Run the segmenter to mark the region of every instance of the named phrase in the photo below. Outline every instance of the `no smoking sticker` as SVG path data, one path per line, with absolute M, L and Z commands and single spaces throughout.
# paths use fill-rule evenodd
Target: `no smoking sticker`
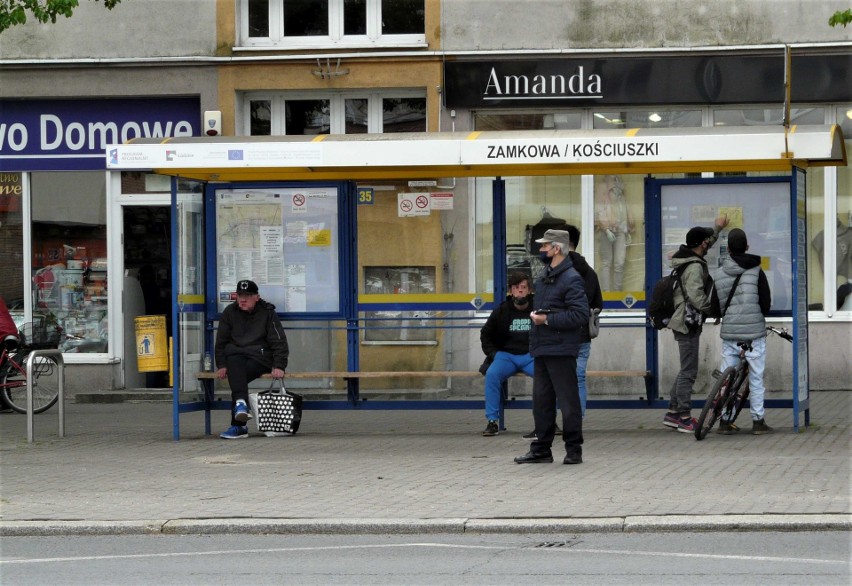
M 398 193 L 398 217 L 423 216 L 428 216 L 431 212 L 430 198 L 428 193 Z

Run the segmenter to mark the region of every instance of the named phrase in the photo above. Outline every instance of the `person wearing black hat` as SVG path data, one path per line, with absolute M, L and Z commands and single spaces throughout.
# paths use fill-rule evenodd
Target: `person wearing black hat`
M 533 308 L 530 318 L 533 324 L 530 333 L 530 353 L 534 360 L 533 377 L 533 413 L 535 425 L 535 436 L 527 453 L 514 459 L 517 464 L 553 462 L 551 448 L 556 432 L 556 407 L 557 401 L 562 413 L 562 438 L 566 452 L 563 464 L 580 464 L 582 460 L 582 418 L 576 367 L 582 331 L 589 323 L 589 306 L 585 292 L 583 279 L 575 268 L 568 254 L 570 249 L 570 235 L 565 230 L 548 230 L 541 239 L 535 241 L 541 245 L 540 254 L 546 266 L 544 274 L 536 281 Z
M 713 281 L 709 274 L 705 256 L 718 238 L 719 232 L 729 224 L 728 216 L 720 216 L 715 220 L 714 228 L 694 227 L 687 232 L 686 241 L 672 257 L 671 266 L 678 273 L 680 286 L 674 288 L 675 311 L 668 325 L 672 330 L 679 349 L 680 369 L 671 388 L 668 410 L 663 419 L 664 425 L 685 433 L 693 433 L 696 423 L 691 414 L 691 397 L 698 370 L 699 358 L 699 344 L 704 318 L 712 314 Z
M 250 280 L 239 280 L 236 290 L 236 301 L 225 308 L 220 318 L 215 343 L 215 359 L 218 367 L 217 376 L 221 379 L 227 378 L 232 393 L 232 412 L 231 427 L 220 435 L 223 439 L 239 439 L 248 437 L 247 421 L 251 418 L 248 405 L 248 383 L 269 372 L 276 379 L 283 377 L 288 363 L 289 353 L 288 342 L 274 305 L 261 299 L 257 284 Z
M 723 258 L 721 269 L 717 272 L 714 280 L 718 296 L 714 302 L 724 304 L 731 298 L 726 308 L 720 307 L 716 313 L 722 317 L 720 332 L 722 340 L 722 371 L 739 363 L 739 353 L 738 342 L 749 342 L 751 348 L 745 356 L 749 366 L 750 410 L 753 423 L 752 434 L 761 435 L 773 431 L 764 421 L 764 397 L 765 389 L 763 379 L 766 354 L 766 327 L 765 316 L 770 312 L 771 294 L 767 278 L 761 267 L 761 256 L 746 253 L 749 248 L 746 233 L 736 227 L 728 233 L 728 255 Z M 729 435 L 739 431 L 738 427 L 722 418 L 718 433 Z

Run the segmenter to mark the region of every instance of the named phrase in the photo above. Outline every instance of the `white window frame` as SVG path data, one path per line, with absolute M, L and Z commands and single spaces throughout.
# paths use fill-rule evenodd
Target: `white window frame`
M 383 99 L 418 98 L 427 99 L 425 90 L 403 89 L 390 89 L 388 90 L 363 90 L 328 92 L 246 92 L 241 95 L 241 118 L 238 125 L 238 135 L 249 136 L 251 117 L 250 102 L 260 100 L 271 100 L 271 136 L 281 136 L 285 134 L 285 104 L 287 100 L 330 100 L 330 134 L 345 134 L 345 100 L 350 99 L 368 99 L 368 125 L 367 129 L 369 133 L 383 133 Z
M 284 0 L 268 0 L 269 12 L 269 37 L 249 37 L 248 18 L 248 0 L 238 0 L 237 29 L 239 33 L 237 50 L 266 49 L 276 47 L 284 49 L 353 48 L 391 47 L 402 48 L 427 48 L 425 32 L 416 34 L 386 35 L 381 34 L 381 0 L 367 0 L 367 35 L 344 35 L 343 31 L 344 23 L 343 18 L 344 0 L 329 0 L 329 35 L 324 35 L 293 37 L 285 37 L 283 27 Z

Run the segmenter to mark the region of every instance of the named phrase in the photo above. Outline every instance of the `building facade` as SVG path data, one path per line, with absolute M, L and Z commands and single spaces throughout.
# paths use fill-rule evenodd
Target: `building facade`
M 84 2 L 72 18 L 48 25 L 32 23 L 0 33 L 0 124 L 4 127 L 0 164 L 3 266 L 12 277 L 3 286 L 3 298 L 15 301 L 22 320 L 49 312 L 72 334 L 65 347 L 70 389 L 163 386 L 165 381 L 135 372 L 133 317 L 167 311 L 171 290 L 168 180 L 146 173 L 106 173 L 102 148 L 128 138 L 202 136 L 205 111 L 220 111 L 224 136 L 254 136 L 546 129 L 676 128 L 783 125 L 785 62 L 791 57 L 791 124 L 838 124 L 852 138 L 852 44 L 848 30 L 828 27 L 827 19 L 843 2 L 778 1 L 704 2 L 603 1 L 537 2 L 438 0 L 290 3 L 285 0 L 200 0 L 168 4 L 168 10 L 150 10 L 151 2 L 128 2 L 111 11 Z M 494 295 L 492 178 L 423 177 L 421 181 L 395 180 L 356 182 L 371 195 L 370 205 L 357 205 L 357 263 L 355 281 L 365 301 L 360 347 L 363 370 L 475 370 L 479 363 L 478 328 L 486 312 L 396 309 L 386 295 Z M 645 237 L 644 176 L 594 174 L 505 178 L 507 267 L 537 270 L 529 235 L 553 218 L 577 224 L 583 233 L 580 250 L 600 272 L 606 300 L 605 327 L 589 367 L 596 370 L 642 369 Z M 852 277 L 848 242 L 852 236 L 852 172 L 848 167 L 807 170 L 812 389 L 848 387 L 852 296 L 842 295 Z M 293 319 L 294 369 L 319 370 L 345 367 L 346 339 L 333 327 L 312 329 Z M 433 203 L 429 214 L 400 215 L 400 197 L 425 193 Z M 593 382 L 601 393 L 643 394 L 642 382 Z M 708 377 L 718 357 L 718 338 L 704 335 L 702 376 Z M 773 272 L 775 300 L 782 304 L 789 274 L 780 266 Z M 696 223 L 711 223 L 712 204 L 692 212 Z M 769 388 L 790 388 L 784 373 L 770 374 Z M 662 336 L 663 356 L 674 355 L 670 339 Z M 769 360 L 784 361 L 786 348 L 777 347 Z M 227 278 L 220 260 L 217 277 Z

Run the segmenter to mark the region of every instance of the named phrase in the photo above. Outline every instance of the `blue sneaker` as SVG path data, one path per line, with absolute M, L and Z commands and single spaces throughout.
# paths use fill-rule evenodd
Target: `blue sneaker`
M 237 425 L 229 427 L 225 432 L 220 433 L 220 438 L 225 439 L 240 439 L 249 437 L 248 436 L 247 426 L 235 426 Z
M 241 424 L 245 424 L 252 416 L 248 409 L 247 404 L 243 401 L 237 401 L 234 412 L 234 420 Z
M 680 422 L 680 418 L 678 414 L 671 412 L 667 412 L 664 417 L 663 421 L 663 425 L 672 428 L 677 429 Z

